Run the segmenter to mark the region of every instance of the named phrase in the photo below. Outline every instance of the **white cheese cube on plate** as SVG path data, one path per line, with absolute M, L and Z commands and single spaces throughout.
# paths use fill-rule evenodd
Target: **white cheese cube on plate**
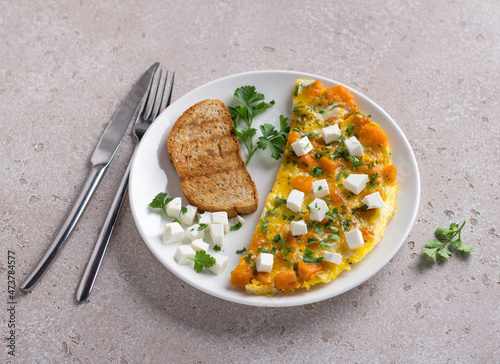
M 326 144 L 328 144 L 336 140 L 341 136 L 341 132 L 337 124 L 336 124 L 329 126 L 322 129 L 322 136 Z
M 313 150 L 313 146 L 307 136 L 305 136 L 296 141 L 291 145 L 295 153 L 298 157 L 302 156 L 308 153 L 312 150 Z
M 316 198 L 307 206 L 309 206 L 310 214 L 310 219 L 313 221 L 322 221 L 326 216 L 327 211 L 328 213 L 328 207 L 325 201 L 321 199 L 317 198 Z
M 202 250 L 206 252 L 208 250 L 209 246 L 209 244 L 205 242 L 201 239 L 196 239 L 191 242 L 191 246 L 194 251 L 197 251 Z
M 257 257 L 256 268 L 257 272 L 263 272 L 270 273 L 272 270 L 274 258 L 274 255 L 269 253 L 262 253 Z
M 384 202 L 379 192 L 377 192 L 365 196 L 362 201 L 363 204 L 367 205 L 368 210 L 369 209 L 378 208 L 384 208 L 385 206 Z
M 363 236 L 360 230 L 358 229 L 354 229 L 344 234 L 345 235 L 346 241 L 350 249 L 353 250 L 358 248 L 364 245 L 364 241 Z
M 209 270 L 210 271 L 217 275 L 221 273 L 226 267 L 229 259 L 227 256 L 215 253 L 210 255 L 215 258 L 216 262 L 215 263 L 212 267 L 208 268 Z
M 301 220 L 297 221 L 292 221 L 290 224 L 291 232 L 293 236 L 304 235 L 302 234 L 307 234 L 308 230 L 307 229 L 307 225 L 304 220 Z
M 182 241 L 184 237 L 184 230 L 180 224 L 176 222 L 171 222 L 173 223 L 167 223 L 161 236 L 162 241 L 164 245 L 169 244 L 176 243 Z
M 187 225 L 191 225 L 193 224 L 196 217 L 197 211 L 197 206 L 187 205 L 185 209 L 181 212 L 180 216 L 181 222 Z
M 166 211 L 167 215 L 173 217 L 178 218 L 180 214 L 182 205 L 182 201 L 180 197 L 176 197 L 166 205 Z
M 200 225 L 198 224 L 194 224 L 186 229 L 185 234 L 189 240 L 191 242 L 197 239 L 202 239 L 204 238 L 205 230 L 203 229 L 200 230 Z
M 179 246 L 178 246 L 174 255 L 174 258 L 178 264 L 189 264 L 193 261 L 187 258 L 194 258 L 196 253 L 195 252 L 189 245 L 181 245 Z
M 218 246 L 221 247 L 224 245 L 224 226 L 221 224 L 211 224 L 209 228 L 211 237 L 213 244 Z
M 304 198 L 304 192 L 298 190 L 292 189 L 287 199 L 286 207 L 292 211 L 297 213 L 300 212 Z
M 313 192 L 315 197 L 320 198 L 327 196 L 329 193 L 329 187 L 327 182 L 325 178 L 320 180 L 314 181 L 312 182 Z
M 342 262 L 342 255 L 338 253 L 324 251 L 323 254 L 324 260 L 331 263 L 336 264 L 341 264 Z
M 199 220 L 198 222 L 199 224 L 203 224 L 210 225 L 212 222 L 212 216 L 211 218 L 212 213 L 209 211 L 205 211 L 204 213 L 200 214 Z
M 351 156 L 355 156 L 358 157 L 363 156 L 363 148 L 361 144 L 355 136 L 352 136 L 344 141 L 345 146 Z
M 224 227 L 224 231 L 226 234 L 229 230 L 228 216 L 226 211 L 223 211 L 219 212 L 212 212 L 212 224 L 222 224 Z
M 345 188 L 346 188 L 353 193 L 358 194 L 365 188 L 368 181 L 368 175 L 366 174 L 351 174 L 345 179 L 344 184 Z

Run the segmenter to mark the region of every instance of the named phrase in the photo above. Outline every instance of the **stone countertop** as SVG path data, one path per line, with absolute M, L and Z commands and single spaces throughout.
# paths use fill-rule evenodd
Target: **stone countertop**
M 96 362 L 135 363 L 160 362 L 210 363 L 225 362 L 429 362 L 491 363 L 500 361 L 499 307 L 500 295 L 499 155 L 500 33 L 500 1 L 372 1 L 368 2 L 260 1 L 249 2 L 227 1 L 100 1 L 78 2 L 47 0 L 27 2 L 0 1 L 0 112 L 1 118 L 0 257 L 2 358 L 3 362 Z M 259 308 L 229 303 L 198 291 L 171 274 L 148 250 L 135 227 L 128 200 L 124 206 L 90 300 L 80 305 L 75 302 L 75 291 L 135 142 L 128 134 L 68 244 L 31 294 L 18 294 L 12 311 L 7 289 L 9 276 L 19 285 L 37 264 L 76 197 L 87 174 L 89 158 L 112 113 L 128 91 L 132 82 L 155 60 L 176 71 L 174 100 L 201 84 L 234 73 L 267 69 L 295 70 L 322 75 L 354 87 L 382 106 L 400 126 L 411 144 L 420 166 L 422 192 L 417 221 L 397 254 L 380 272 L 353 290 L 319 303 L 289 308 Z M 420 249 L 432 238 L 435 227 L 466 221 L 462 239 L 475 249 L 469 257 L 454 256 L 435 265 L 423 257 Z M 15 357 L 8 353 L 12 328 L 14 332 Z M 9 251 L 15 253 L 15 268 L 8 265 Z

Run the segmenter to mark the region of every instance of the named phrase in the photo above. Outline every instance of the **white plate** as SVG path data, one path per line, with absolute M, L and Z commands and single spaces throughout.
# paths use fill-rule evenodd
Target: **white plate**
M 257 186 L 259 197 L 259 206 L 256 212 L 244 217 L 246 221 L 242 229 L 228 233 L 222 253 L 230 257 L 226 271 L 217 276 L 208 271 L 196 273 L 191 266 L 177 264 L 172 257 L 178 244 L 162 245 L 160 237 L 163 225 L 168 219 L 158 211 L 154 211 L 147 206 L 158 192 L 167 192 L 171 197 L 182 196 L 184 206 L 188 202 L 183 196 L 178 177 L 168 158 L 166 140 L 173 124 L 184 111 L 199 101 L 210 98 L 218 99 L 229 105 L 234 104 L 233 94 L 236 88 L 245 85 L 252 85 L 266 97 L 266 101 L 275 100 L 276 104 L 258 117 L 254 122 L 279 125 L 279 114 L 291 117 L 291 96 L 296 79 L 304 77 L 320 80 L 326 88 L 340 84 L 327 78 L 309 74 L 286 71 L 257 71 L 229 76 L 208 83 L 195 89 L 177 100 L 161 114 L 145 135 L 136 152 L 132 166 L 129 188 L 129 198 L 135 222 L 142 237 L 153 254 L 174 274 L 199 290 L 220 298 L 237 303 L 258 306 L 281 307 L 307 304 L 331 298 L 355 287 L 368 279 L 381 269 L 396 253 L 406 238 L 416 218 L 420 196 L 420 184 L 417 163 L 408 141 L 394 120 L 381 108 L 367 97 L 349 87 L 360 110 L 369 115 L 385 130 L 392 148 L 393 162 L 398 168 L 397 182 L 400 187 L 397 204 L 397 212 L 388 225 L 383 238 L 371 252 L 360 262 L 352 266 L 351 271 L 345 272 L 329 284 L 318 284 L 309 291 L 302 290 L 290 295 L 278 295 L 274 297 L 248 295 L 242 289 L 229 285 L 230 272 L 236 267 L 240 257 L 235 250 L 247 247 L 263 207 L 267 194 L 271 191 L 280 162 L 270 158 L 268 151 L 260 151 L 254 155 L 248 169 Z

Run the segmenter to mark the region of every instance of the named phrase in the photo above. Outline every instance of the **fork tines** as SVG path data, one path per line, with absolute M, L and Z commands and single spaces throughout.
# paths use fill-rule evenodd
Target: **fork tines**
M 143 119 L 154 119 L 158 115 L 160 111 L 166 108 L 170 104 L 175 72 L 166 70 L 159 69 L 155 74 L 150 86 L 150 91 L 145 105 Z M 169 91 L 165 92 L 169 83 Z

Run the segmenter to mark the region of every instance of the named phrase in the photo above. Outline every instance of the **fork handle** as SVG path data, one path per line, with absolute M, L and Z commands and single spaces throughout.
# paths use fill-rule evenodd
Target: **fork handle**
M 34 269 L 19 288 L 23 291 L 29 291 L 37 282 L 49 267 L 70 236 L 79 219 L 83 213 L 91 197 L 98 185 L 107 168 L 107 165 L 101 165 L 97 166 L 93 166 L 90 171 L 81 192 L 72 209 L 49 248 L 35 269 Z
M 125 173 L 118 188 L 99 236 L 96 242 L 94 249 L 77 290 L 76 298 L 79 303 L 87 299 L 90 294 L 92 289 L 101 264 L 108 245 L 114 229 L 115 223 L 122 205 L 127 190 L 130 172 L 133 156 L 132 156 Z

